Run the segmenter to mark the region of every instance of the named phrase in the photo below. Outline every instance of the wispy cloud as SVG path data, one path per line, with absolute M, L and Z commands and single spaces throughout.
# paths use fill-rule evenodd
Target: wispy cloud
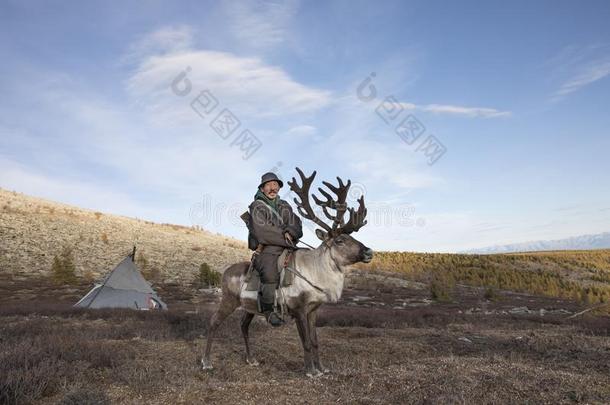
M 477 107 L 470 107 L 450 105 L 432 104 L 417 107 L 421 110 L 437 114 L 443 114 L 460 115 L 470 117 L 490 118 L 505 117 L 512 115 L 511 111 L 501 111 L 493 108 Z
M 179 26 L 167 26 L 146 34 L 128 46 L 128 50 L 122 59 L 126 62 L 135 62 L 147 55 L 160 53 L 175 52 L 182 50 L 193 48 L 193 42 L 194 32 L 193 28 L 187 25 L 181 25 Z
M 482 107 L 470 107 L 453 105 L 435 104 L 420 105 L 404 102 L 400 105 L 406 110 L 416 110 L 436 114 L 443 114 L 461 116 L 476 118 L 490 118 L 507 117 L 513 114 L 509 111 L 503 111 L 492 108 Z
M 274 47 L 285 41 L 287 37 L 287 33 L 290 23 L 298 8 L 299 2 L 295 0 L 279 1 L 266 0 L 262 1 L 239 0 L 239 1 L 228 0 L 223 2 L 223 7 L 225 14 L 228 18 L 228 27 L 229 31 L 240 43 L 248 48 L 259 50 L 263 50 Z
M 290 128 L 287 132 L 287 134 L 291 136 L 311 136 L 316 134 L 317 132 L 317 128 L 313 126 L 309 125 L 301 125 Z
M 41 172 L 0 156 L 0 183 L 2 187 L 10 190 L 14 189 L 27 194 L 62 202 L 77 205 L 81 207 L 115 214 L 119 214 L 142 218 L 155 219 L 162 215 L 159 211 L 164 207 L 152 207 L 149 202 L 143 204 L 133 199 L 129 192 L 121 192 L 115 186 L 106 187 L 75 179 L 53 177 Z
M 610 58 L 607 60 L 592 62 L 594 63 L 581 69 L 583 70 L 561 85 L 561 87 L 554 93 L 553 98 L 558 99 L 577 91 L 586 86 L 602 79 L 609 75 L 610 75 Z
M 259 117 L 264 116 L 279 116 L 316 110 L 328 105 L 331 101 L 331 91 L 314 88 L 295 81 L 287 72 L 280 67 L 267 64 L 258 57 L 241 57 L 231 53 L 199 49 L 182 49 L 165 52 L 153 47 L 155 51 L 143 57 L 136 70 L 127 81 L 127 88 L 131 97 L 139 103 L 154 112 L 158 120 L 164 116 L 173 121 L 182 119 L 196 119 L 195 114 L 184 106 L 184 102 L 176 97 L 170 90 L 171 81 L 183 71 L 188 70 L 188 79 L 197 91 L 209 90 L 224 104 L 237 114 Z M 151 38 L 143 40 L 148 44 L 159 37 L 158 33 L 153 33 Z M 184 38 L 180 37 L 181 42 L 190 43 Z M 193 99 L 198 94 L 193 93 Z
M 585 87 L 601 80 L 610 75 L 610 45 L 597 44 L 583 47 L 569 46 L 565 47 L 555 56 L 548 61 L 545 65 L 550 67 L 554 80 L 560 82 L 559 87 L 555 90 L 551 96 L 551 101 L 557 101 L 562 99 L 570 94 L 580 90 Z
M 384 185 L 395 189 L 410 190 L 433 187 L 442 184 L 443 180 L 438 176 L 425 171 L 422 167 L 418 166 L 417 156 L 412 156 L 412 152 L 404 148 L 398 143 L 393 145 L 373 140 L 355 140 L 339 148 L 337 153 L 350 156 L 351 160 L 349 167 L 358 174 L 361 181 L 366 184 L 372 184 Z

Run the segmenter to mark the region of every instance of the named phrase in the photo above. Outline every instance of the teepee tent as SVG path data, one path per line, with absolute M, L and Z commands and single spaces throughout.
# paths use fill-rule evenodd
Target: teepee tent
M 135 248 L 134 253 L 125 258 L 102 282 L 98 284 L 91 290 L 79 301 L 73 306 L 85 308 L 129 308 L 141 310 L 160 309 L 167 309 L 167 305 L 162 301 L 141 274 L 133 260 L 135 253 Z

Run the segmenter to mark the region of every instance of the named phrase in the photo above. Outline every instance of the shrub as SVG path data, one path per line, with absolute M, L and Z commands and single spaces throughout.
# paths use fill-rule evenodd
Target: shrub
M 92 283 L 95 281 L 96 277 L 92 270 L 89 269 L 85 271 L 82 276 L 83 280 L 84 280 L 88 283 Z
M 136 257 L 135 261 L 137 265 L 143 273 L 147 272 L 148 268 L 148 261 L 144 254 L 140 251 L 139 251 Z
M 208 264 L 204 262 L 200 265 L 198 279 L 199 283 L 201 287 L 206 286 L 210 287 L 215 286 L 219 286 L 221 281 L 221 275 L 219 272 L 212 270 Z
M 455 281 L 452 275 L 442 271 L 433 272 L 430 284 L 430 291 L 432 299 L 441 302 L 447 302 L 452 300 L 453 292 L 455 285 Z
M 109 242 L 108 237 L 106 233 L 104 233 L 101 235 L 101 239 L 103 243 L 108 244 L 109 244 Z
M 492 301 L 496 301 L 500 298 L 499 297 L 497 290 L 493 287 L 487 287 L 485 290 L 484 294 L 484 298 L 487 300 Z
M 159 282 L 161 275 L 159 269 L 155 266 L 151 266 L 147 258 L 141 250 L 136 256 L 135 262 L 145 278 L 149 281 Z
M 53 279 L 57 284 L 75 284 L 77 280 L 75 272 L 76 268 L 75 267 L 72 249 L 68 247 L 65 247 L 59 255 L 55 255 L 52 266 L 51 271 Z

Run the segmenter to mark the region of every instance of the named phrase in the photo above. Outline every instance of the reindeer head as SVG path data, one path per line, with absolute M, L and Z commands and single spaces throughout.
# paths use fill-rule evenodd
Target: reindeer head
M 325 216 L 332 221 L 332 227 L 316 216 L 309 200 L 309 189 L 316 175 L 316 171 L 309 177 L 305 176 L 298 166 L 296 169 L 301 179 L 302 185 L 298 185 L 294 177 L 288 183 L 292 191 L 299 197 L 300 201 L 295 197 L 294 201 L 301 216 L 314 222 L 323 229 L 316 229 L 316 235 L 330 251 L 330 255 L 337 264 L 341 266 L 362 262 L 369 263 L 372 259 L 374 251 L 354 238 L 350 234 L 357 231 L 366 224 L 365 218 L 367 213 L 362 195 L 358 200 L 359 206 L 357 210 L 347 207 L 346 200 L 351 183 L 350 179 L 346 184 L 338 177 L 338 187 L 326 182 L 322 182 L 335 196 L 334 198 L 322 188 L 318 188 L 319 192 L 325 197 L 325 201 L 320 200 L 315 195 L 311 194 L 316 204 L 321 207 Z M 349 210 L 349 220 L 344 223 L 344 215 Z M 334 214 L 328 211 L 334 209 Z

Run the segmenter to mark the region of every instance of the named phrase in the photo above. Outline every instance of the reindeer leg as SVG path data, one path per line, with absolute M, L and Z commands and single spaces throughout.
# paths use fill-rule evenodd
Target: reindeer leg
M 316 377 L 322 374 L 319 370 L 315 367 L 312 355 L 312 348 L 310 336 L 308 329 L 307 315 L 305 313 L 299 312 L 296 317 L 296 323 L 297 327 L 304 351 L 304 364 L 307 377 Z
M 242 317 L 241 322 L 241 330 L 245 345 L 246 353 L 246 363 L 252 366 L 257 366 L 259 365 L 258 361 L 251 356 L 250 348 L 249 343 L 249 327 L 251 322 L 254 317 L 254 314 L 249 312 L 245 312 Z
M 331 371 L 327 368 L 323 367 L 320 361 L 319 356 L 318 347 L 319 347 L 318 343 L 316 323 L 317 317 L 317 308 L 309 313 L 307 317 L 309 334 L 312 347 L 313 363 L 316 369 L 320 372 L 325 374 Z
M 219 308 L 213 315 L 210 322 L 207 339 L 205 352 L 201 362 L 203 370 L 209 370 L 213 368 L 210 359 L 211 348 L 215 331 L 221 324 L 239 305 L 239 300 L 234 298 L 223 296 Z

